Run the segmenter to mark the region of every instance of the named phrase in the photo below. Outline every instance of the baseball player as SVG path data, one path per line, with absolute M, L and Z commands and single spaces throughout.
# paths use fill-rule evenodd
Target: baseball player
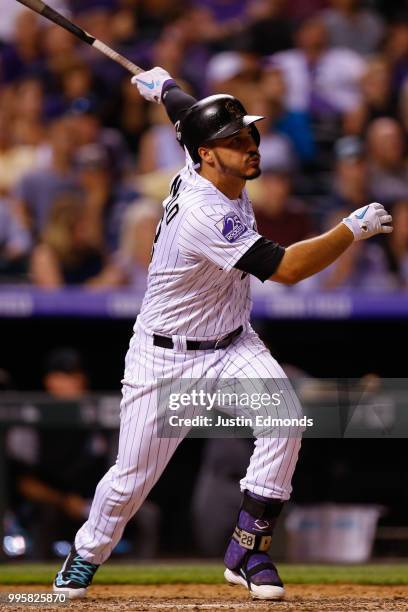
M 117 461 L 98 484 L 88 519 L 78 532 L 72 550 L 54 580 L 54 591 L 67 591 L 71 598 L 83 597 L 99 565 L 105 562 L 120 539 L 127 522 L 137 511 L 162 473 L 187 430 L 178 436 L 162 437 L 157 433 L 157 402 L 158 380 L 169 379 L 236 379 L 287 380 L 286 390 L 291 388 L 285 373 L 250 326 L 250 273 L 260 279 L 292 284 L 318 272 L 333 262 L 355 241 L 391 231 L 392 218 L 380 203 L 365 204 L 325 234 L 284 248 L 258 234 L 253 211 L 245 189 L 246 182 L 260 176 L 259 133 L 255 124 L 264 117 L 248 115 L 240 102 L 230 95 L 214 95 L 198 101 L 183 91 L 164 69 L 157 67 L 131 79 L 146 100 L 163 103 L 186 153 L 186 165 L 171 183 L 170 194 L 163 204 L 163 215 L 154 240 L 147 289 L 126 357 L 121 406 L 121 418 Z M 230 583 L 245 586 L 254 598 L 279 599 L 284 596 L 283 584 L 268 554 L 274 527 L 285 500 L 290 497 L 292 478 L 300 446 L 300 435 L 257 436 L 247 473 L 240 482 L 243 498 L 236 525 L 225 554 L 225 578 Z M 300 414 L 297 405 L 285 407 L 292 413 Z

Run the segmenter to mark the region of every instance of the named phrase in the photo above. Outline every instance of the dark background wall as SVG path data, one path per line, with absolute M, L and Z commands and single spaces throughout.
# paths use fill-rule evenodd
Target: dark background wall
M 408 336 L 408 320 L 376 320 L 347 321 L 302 321 L 292 320 L 256 321 L 255 326 L 279 362 L 292 364 L 317 377 L 357 377 L 372 371 L 386 377 L 405 377 L 407 373 L 407 362 L 405 354 Z M 119 390 L 125 355 L 132 332 L 133 320 L 116 320 L 59 318 L 0 319 L 0 367 L 10 371 L 16 390 L 33 390 L 41 388 L 41 378 L 45 355 L 52 349 L 62 346 L 73 346 L 83 354 L 85 365 L 90 375 L 92 389 L 97 390 Z

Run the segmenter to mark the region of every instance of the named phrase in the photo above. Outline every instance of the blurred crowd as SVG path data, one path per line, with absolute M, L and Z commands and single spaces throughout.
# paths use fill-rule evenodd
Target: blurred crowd
M 408 177 L 407 154 L 408 103 L 408 6 L 403 2 L 344 0 L 76 0 L 49 0 L 49 4 L 142 67 L 163 66 L 187 90 L 198 98 L 214 93 L 231 93 L 241 99 L 249 112 L 267 116 L 260 124 L 263 177 L 248 185 L 261 233 L 285 246 L 325 230 L 353 210 L 371 201 L 380 201 L 393 212 L 395 230 L 390 236 L 355 244 L 337 263 L 301 286 L 316 289 L 348 288 L 386 291 L 408 288 Z M 2 0 L 0 31 L 0 280 L 5 283 L 29 283 L 48 288 L 79 284 L 97 288 L 127 285 L 143 290 L 152 242 L 170 178 L 183 166 L 184 156 L 162 106 L 146 103 L 130 83 L 130 76 L 117 64 L 13 0 Z

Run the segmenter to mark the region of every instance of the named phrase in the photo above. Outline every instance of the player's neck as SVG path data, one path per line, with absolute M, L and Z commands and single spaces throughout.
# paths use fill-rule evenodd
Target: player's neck
M 203 165 L 198 171 L 198 174 L 209 181 L 222 193 L 229 199 L 234 200 L 239 198 L 245 186 L 245 179 L 233 176 L 223 174 L 207 165 Z

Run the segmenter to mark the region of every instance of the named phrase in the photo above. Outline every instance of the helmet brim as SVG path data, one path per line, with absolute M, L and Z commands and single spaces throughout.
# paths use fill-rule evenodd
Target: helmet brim
M 265 116 L 247 115 L 243 115 L 243 116 L 225 126 L 218 131 L 209 138 L 206 139 L 207 142 L 228 137 L 233 135 L 237 133 L 241 130 L 261 120 L 265 119 Z

